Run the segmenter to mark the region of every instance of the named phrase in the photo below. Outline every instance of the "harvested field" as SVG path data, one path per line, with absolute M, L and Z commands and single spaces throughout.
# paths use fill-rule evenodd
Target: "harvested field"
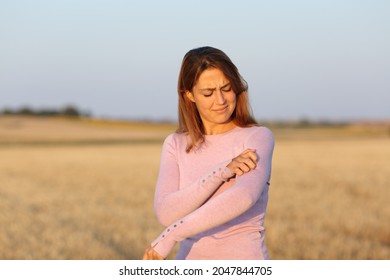
M 85 120 L 44 119 L 7 117 L 0 117 L 0 224 L 0 259 L 139 259 L 146 247 L 161 231 L 153 212 L 152 199 L 158 170 L 162 139 L 176 127 L 169 124 L 142 124 Z M 276 141 L 268 213 L 266 220 L 268 248 L 273 259 L 390 259 L 390 175 L 390 139 L 387 134 L 387 128 L 366 131 L 361 129 L 339 128 L 339 130 L 288 130 L 274 129 Z

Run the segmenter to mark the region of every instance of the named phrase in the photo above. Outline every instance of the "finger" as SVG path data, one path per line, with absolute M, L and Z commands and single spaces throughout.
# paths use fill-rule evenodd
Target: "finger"
M 250 158 L 255 162 L 257 162 L 257 156 L 255 152 L 255 149 L 254 151 L 250 151 L 242 155 L 242 157 L 246 158 Z
M 252 161 L 256 164 L 258 161 L 258 157 L 256 153 L 252 153 L 251 155 L 250 153 L 250 157 Z
M 164 258 L 159 254 L 155 251 L 153 249 L 154 255 L 154 259 L 159 260 L 163 260 Z
M 257 165 L 256 160 L 255 160 L 252 158 L 247 158 L 244 162 L 251 170 L 255 168 L 256 168 Z
M 248 153 L 253 153 L 257 150 L 253 149 L 247 149 L 243 151 L 236 157 L 242 156 Z
M 257 164 L 257 159 L 256 161 L 257 157 L 255 155 L 254 157 L 242 158 L 241 157 L 238 161 L 239 163 L 238 165 L 246 164 L 250 169 L 252 169 L 256 168 Z
M 253 150 L 248 149 L 244 151 L 235 157 L 236 158 L 244 157 L 248 157 L 248 154 L 256 152 Z
M 148 252 L 148 253 L 144 255 L 143 260 L 163 260 L 163 259 L 159 254 L 152 252 Z
M 164 258 L 156 251 L 155 251 L 151 246 L 150 251 L 152 255 L 154 260 L 163 260 Z
M 237 168 L 235 173 L 236 173 L 237 176 L 240 176 L 244 174 L 244 173 L 241 169 Z
M 239 160 L 241 162 L 247 159 L 251 159 L 255 164 L 257 162 L 257 158 L 258 158 L 255 152 L 250 152 L 243 154 L 238 157 L 237 156 L 237 160 Z
M 148 260 L 149 259 L 148 256 L 148 252 L 147 249 L 144 253 L 142 260 Z
M 245 173 L 247 173 L 256 168 L 256 164 L 251 161 L 251 159 L 247 159 L 246 161 L 242 162 L 238 165 L 235 167 L 234 171 L 236 175 L 240 176 L 244 174 Z
M 255 160 L 251 157 L 247 157 L 249 158 L 241 158 L 237 159 L 238 165 L 240 167 L 244 165 L 245 165 L 251 170 L 255 168 L 256 168 L 257 165 Z M 245 169 L 246 171 L 246 168 Z
M 239 169 L 243 172 L 245 173 L 250 171 L 252 169 L 244 162 L 243 162 L 239 165 Z
M 150 247 L 146 249 L 143 257 L 143 260 L 149 260 L 153 259 L 152 256 L 151 247 Z
M 143 260 L 156 260 L 163 259 L 152 247 L 148 247 L 145 251 L 145 252 L 143 256 Z

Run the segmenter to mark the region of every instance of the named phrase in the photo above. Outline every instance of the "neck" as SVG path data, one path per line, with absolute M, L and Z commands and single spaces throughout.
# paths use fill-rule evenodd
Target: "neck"
M 236 126 L 233 121 L 231 121 L 229 122 L 224 124 L 220 124 L 212 126 L 205 127 L 205 134 L 208 135 L 214 135 L 224 133 L 236 127 Z

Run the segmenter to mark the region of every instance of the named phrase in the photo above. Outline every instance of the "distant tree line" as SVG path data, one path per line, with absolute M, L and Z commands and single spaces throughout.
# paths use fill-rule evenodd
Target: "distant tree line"
M 89 113 L 80 111 L 79 109 L 72 105 L 67 105 L 62 108 L 58 109 L 45 108 L 43 109 L 34 109 L 28 106 L 24 106 L 17 109 L 5 108 L 0 111 L 0 115 L 11 115 L 34 116 L 53 116 L 76 117 L 89 117 L 90 115 Z
M 294 120 L 288 120 L 264 121 L 266 122 L 259 121 L 259 124 L 260 123 L 267 126 L 279 128 L 302 128 L 323 127 L 343 127 L 347 126 L 352 122 L 346 121 L 341 121 L 319 120 L 313 120 L 306 118 L 300 118 L 302 119 Z

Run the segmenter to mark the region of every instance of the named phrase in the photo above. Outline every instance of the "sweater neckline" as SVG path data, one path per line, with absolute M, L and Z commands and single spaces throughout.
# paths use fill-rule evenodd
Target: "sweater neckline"
M 206 134 L 204 135 L 205 139 L 213 139 L 221 137 L 234 132 L 242 128 L 238 126 L 235 127 L 225 132 L 217 134 Z

